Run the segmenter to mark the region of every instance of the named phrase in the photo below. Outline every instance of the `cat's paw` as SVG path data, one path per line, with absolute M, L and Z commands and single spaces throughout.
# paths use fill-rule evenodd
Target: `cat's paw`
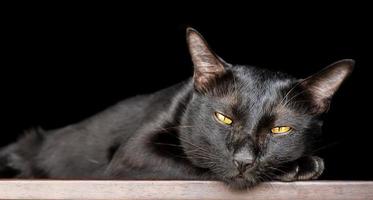
M 298 160 L 294 162 L 289 164 L 284 171 L 286 170 L 286 173 L 281 174 L 276 177 L 276 180 L 285 181 L 297 181 L 308 180 L 317 179 L 322 173 L 324 169 L 324 163 L 322 158 L 315 156 L 308 156 L 310 157 L 305 157 Z

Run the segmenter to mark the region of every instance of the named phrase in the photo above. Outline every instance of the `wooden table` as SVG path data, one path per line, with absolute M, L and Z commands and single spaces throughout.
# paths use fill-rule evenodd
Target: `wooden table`
M 246 199 L 255 200 L 316 199 L 339 199 L 337 200 L 352 199 L 356 200 L 361 199 L 367 200 L 373 198 L 373 181 L 314 181 L 285 183 L 279 182 L 275 182 L 265 183 L 252 190 L 244 192 L 231 191 L 225 187 L 222 183 L 210 181 L 97 181 L 43 180 L 0 180 L 0 199 L 114 199 L 183 199 Z

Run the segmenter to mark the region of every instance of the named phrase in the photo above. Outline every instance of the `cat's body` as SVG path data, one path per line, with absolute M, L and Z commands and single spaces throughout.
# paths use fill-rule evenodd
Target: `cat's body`
M 127 146 L 127 142 L 136 135 L 140 129 L 150 126 L 149 129 L 158 129 L 164 126 L 162 122 L 172 124 L 177 117 L 177 111 L 172 111 L 171 105 L 176 106 L 182 106 L 181 102 L 187 102 L 192 86 L 188 82 L 176 85 L 153 94 L 134 97 L 120 102 L 104 111 L 79 123 L 67 126 L 63 128 L 49 131 L 37 130 L 33 130 L 28 133 L 16 143 L 5 148 L 1 153 L 8 155 L 10 159 L 23 161 L 21 165 L 27 164 L 30 166 L 21 166 L 28 170 L 24 170 L 16 177 L 41 177 L 66 178 L 105 178 L 109 173 L 105 171 L 117 150 L 121 147 Z M 138 152 L 127 152 L 130 154 L 140 153 L 143 160 L 150 160 L 145 154 Z M 141 176 L 133 172 L 128 173 L 128 177 L 141 178 Z M 171 171 L 166 171 L 172 178 Z M 148 151 L 146 148 L 139 151 Z M 31 162 L 23 162 L 28 159 Z
M 138 96 L 125 100 L 102 112 L 79 123 L 55 130 L 48 131 L 36 130 L 23 136 L 18 142 L 3 148 L 0 152 L 0 176 L 28 178 L 117 179 L 168 179 L 221 180 L 236 188 L 247 188 L 265 180 L 301 180 L 317 178 L 323 170 L 323 161 L 317 157 L 311 157 L 313 149 L 313 142 L 317 140 L 321 131 L 320 115 L 327 110 L 330 98 L 351 70 L 353 62 L 348 59 L 335 64 L 315 76 L 300 81 L 288 75 L 248 66 L 233 66 L 224 62 L 209 49 L 203 39 L 194 30 L 188 30 L 189 47 L 195 67 L 194 77 L 174 86 L 149 95 Z M 282 127 L 288 130 L 280 134 L 271 133 L 274 127 Z

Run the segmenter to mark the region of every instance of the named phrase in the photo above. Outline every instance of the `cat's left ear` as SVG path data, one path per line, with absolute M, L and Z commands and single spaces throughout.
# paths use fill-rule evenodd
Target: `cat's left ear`
M 194 64 L 194 74 L 193 78 L 194 82 L 194 86 L 197 91 L 204 92 L 216 82 L 218 78 L 225 74 L 226 70 L 225 68 L 228 64 L 226 63 L 212 51 L 203 37 L 195 30 L 191 28 L 187 28 L 187 41 L 193 64 Z
M 355 61 L 350 59 L 344 59 L 346 60 L 341 60 L 330 65 L 319 72 L 301 81 L 301 85 L 308 93 L 311 97 L 311 99 L 314 109 L 313 111 L 316 113 L 322 113 L 327 111 L 329 107 L 331 98 L 338 89 L 342 83 L 349 75 L 352 71 L 354 66 Z

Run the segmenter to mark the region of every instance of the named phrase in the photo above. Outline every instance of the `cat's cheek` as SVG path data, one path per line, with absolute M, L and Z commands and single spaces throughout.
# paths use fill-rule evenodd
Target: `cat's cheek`
M 293 133 L 288 135 L 277 136 L 269 135 L 266 143 L 262 150 L 262 154 L 260 158 L 260 162 L 267 163 L 278 163 L 289 162 L 297 159 L 303 156 L 304 149 L 305 151 L 303 142 L 297 133 Z

